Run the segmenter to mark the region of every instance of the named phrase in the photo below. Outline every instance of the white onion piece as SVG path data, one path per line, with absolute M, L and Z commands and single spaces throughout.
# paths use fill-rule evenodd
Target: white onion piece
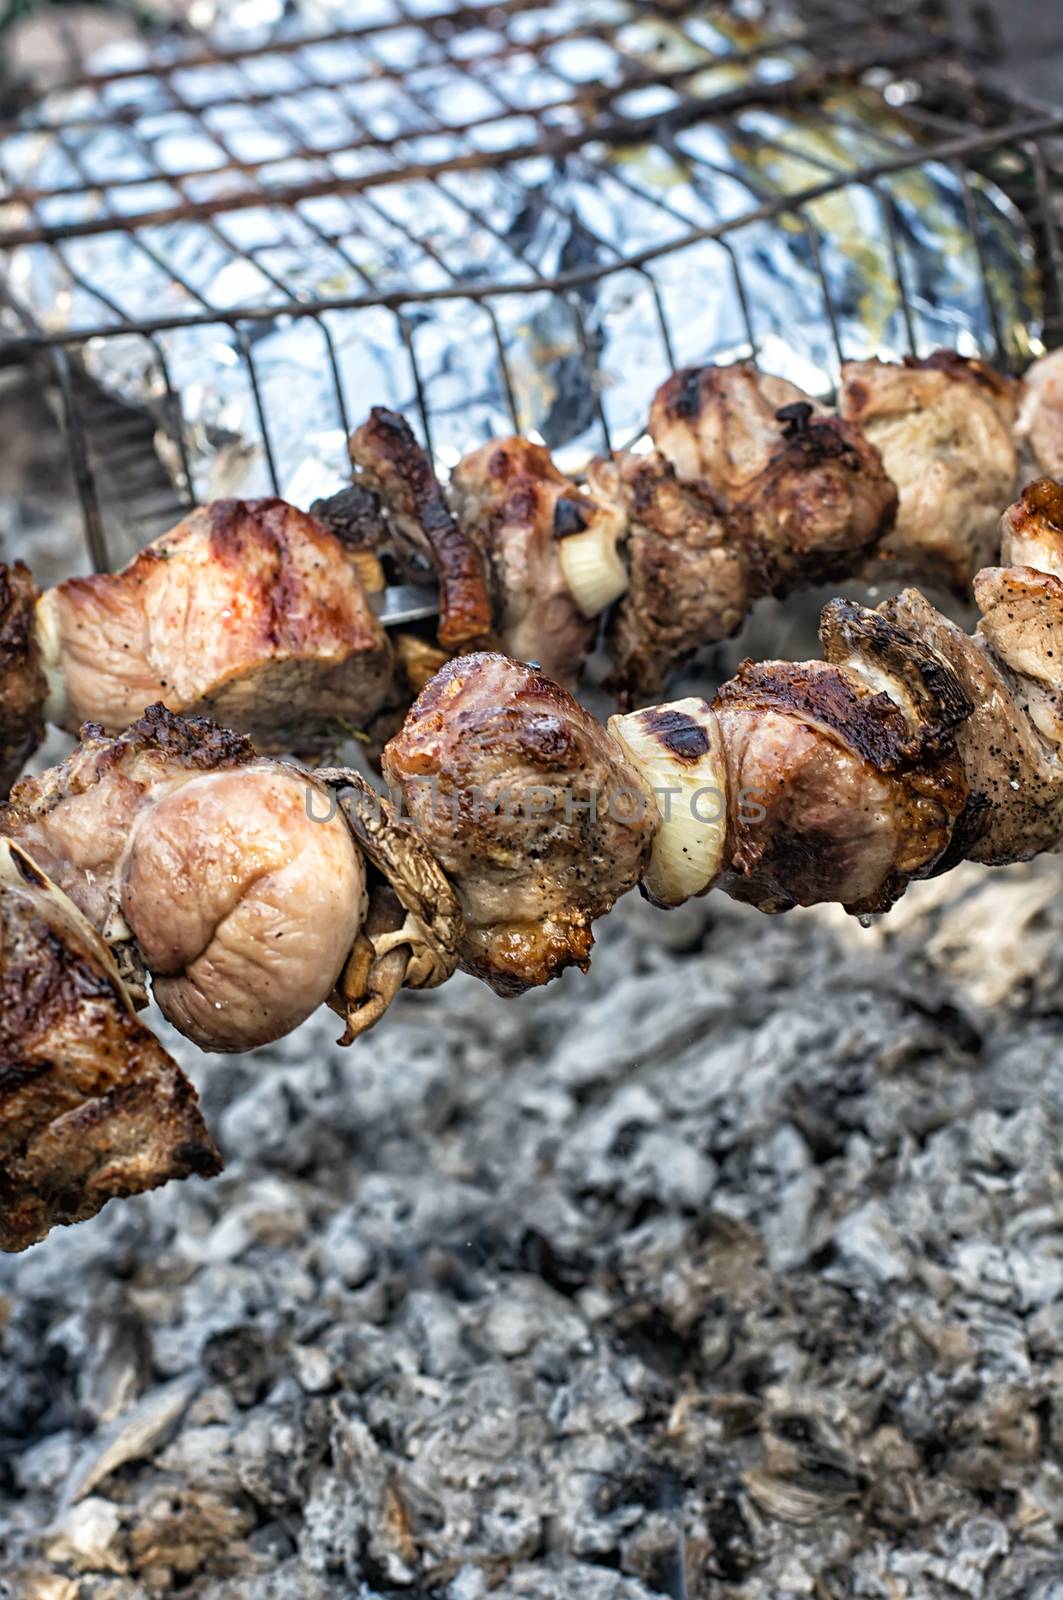
M 726 835 L 727 797 L 726 762 L 718 719 L 704 700 L 694 697 L 610 718 L 607 727 L 637 771 L 652 788 L 662 819 L 642 882 L 648 897 L 658 905 L 671 908 L 708 889 L 721 867 Z
M 629 580 L 627 568 L 618 551 L 618 541 L 626 526 L 624 515 L 615 509 L 596 506 L 588 500 L 586 509 L 590 516 L 585 530 L 567 535 L 559 540 L 559 559 L 564 580 L 577 606 L 587 618 L 595 616 L 626 592 Z
M 35 611 L 35 634 L 47 687 L 47 697 L 44 709 L 44 721 L 60 727 L 67 718 L 68 700 L 65 679 L 61 663 L 61 631 L 55 608 L 54 590 L 44 590 L 37 600 Z

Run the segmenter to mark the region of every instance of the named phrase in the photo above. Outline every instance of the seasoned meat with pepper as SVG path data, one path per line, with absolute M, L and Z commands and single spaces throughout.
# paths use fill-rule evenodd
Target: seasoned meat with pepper
M 588 484 L 595 501 L 616 507 L 627 523 L 628 589 L 618 604 L 609 624 L 608 643 L 614 666 L 606 685 L 628 705 L 660 692 L 674 668 L 700 648 L 736 632 L 745 617 L 749 599 L 748 572 L 741 545 L 721 514 L 693 488 L 680 485 L 670 464 L 658 453 L 638 454 L 623 450 L 608 460 L 595 460 L 588 472 Z
M 413 706 L 402 730 L 384 750 L 384 774 L 425 843 L 456 887 L 466 921 L 461 965 L 505 995 L 547 982 L 571 963 L 585 968 L 593 941 L 592 923 L 639 879 L 659 820 L 653 795 L 603 728 L 559 686 L 527 666 L 500 655 L 483 653 L 454 659 L 433 678 Z
M 38 607 L 39 635 L 50 686 L 48 717 L 74 733 L 84 720 L 98 723 L 111 733 L 121 732 L 156 701 L 175 711 L 203 713 L 252 735 L 265 750 L 306 750 L 334 740 L 337 723 L 359 727 L 382 705 L 392 673 L 391 648 L 358 580 L 352 556 L 321 524 L 278 499 L 255 501 L 219 501 L 195 511 L 142 552 L 122 572 L 68 580 L 43 595 Z
M 69 761 L 37 778 L 23 779 L 0 814 L 0 833 L 21 843 L 111 943 L 131 942 L 137 958 L 152 976 L 154 997 L 170 1020 L 205 1049 L 243 1051 L 289 1032 L 328 997 L 347 958 L 364 914 L 365 877 L 362 857 L 326 789 L 293 767 L 256 756 L 249 742 L 198 719 L 183 720 L 155 706 L 128 733 L 115 741 L 92 729 Z
M 479 549 L 454 517 L 432 469 L 432 464 L 403 417 L 382 407 L 374 407 L 368 420 L 352 434 L 349 443 L 350 459 L 359 472 L 358 483 L 376 492 L 399 538 L 423 553 L 435 567 L 439 585 L 439 642 L 445 649 L 454 650 L 488 642 L 492 633 L 491 605 Z
M 488 572 L 498 636 L 505 652 L 518 659 L 538 662 L 546 675 L 568 685 L 575 680 L 593 640 L 597 625 L 578 608 L 561 571 L 559 539 L 585 530 L 598 509 L 555 466 L 547 450 L 527 440 L 515 437 L 487 444 L 466 457 L 453 469 L 452 486 L 460 521 L 483 552 Z
M 729 367 L 708 367 L 677 373 L 656 393 L 649 428 L 660 451 L 671 460 L 683 482 L 701 483 L 727 512 L 744 514 L 733 530 L 750 567 L 752 592 L 782 595 L 794 588 L 849 575 L 861 556 L 873 548 L 892 525 L 898 498 L 878 453 L 857 428 L 824 411 L 792 385 L 759 372 L 748 362 Z
M 172 1179 L 217 1174 L 222 1162 L 203 1124 L 194 1089 L 158 1041 L 138 1022 L 105 942 L 19 847 L 0 839 L 0 1251 L 24 1250 L 56 1225 L 93 1217 L 110 1198 L 144 1192 Z
M 967 591 L 975 571 L 994 553 L 1000 509 L 1014 494 L 1018 462 L 1013 433 L 1019 394 L 1017 385 L 982 363 L 943 350 L 928 358 L 895 364 L 872 360 L 844 364 L 839 406 L 842 417 L 859 427 L 878 450 L 900 497 L 895 528 L 879 547 L 895 575 L 901 571 Z
M 10 567 L 0 563 L 0 800 L 4 797 L 26 761 L 43 738 L 47 685 L 36 636 L 35 615 L 37 592 L 28 569 L 21 561 Z

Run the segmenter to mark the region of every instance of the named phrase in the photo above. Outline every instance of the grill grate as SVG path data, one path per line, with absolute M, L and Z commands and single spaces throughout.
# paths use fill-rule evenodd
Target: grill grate
M 566 346 L 567 382 L 588 414 L 567 422 L 563 439 L 610 448 L 632 421 L 612 400 L 600 318 L 588 316 L 589 290 L 606 283 L 635 307 L 642 331 L 636 384 L 643 402 L 663 371 L 689 360 L 763 354 L 762 308 L 750 283 L 750 243 L 780 229 L 796 239 L 826 343 L 820 364 L 828 382 L 853 348 L 854 322 L 826 256 L 836 249 L 831 205 L 860 196 L 858 216 L 876 233 L 894 344 L 913 353 L 944 340 L 924 283 L 914 284 L 912 219 L 899 194 L 915 178 L 948 179 L 973 270 L 983 353 L 1014 367 L 1029 355 L 1021 288 L 1000 278 L 997 189 L 1018 208 L 1037 250 L 1034 296 L 1047 339 L 1063 335 L 1063 256 L 1053 204 L 1063 117 L 995 106 L 987 123 L 953 113 L 946 40 L 843 3 L 820 9 L 815 23 L 742 24 L 715 8 L 631 0 L 504 0 L 440 10 L 440 0 L 367 0 L 359 25 L 315 31 L 300 13 L 250 33 L 158 40 L 149 58 L 94 65 L 0 128 L 0 259 L 6 263 L 4 358 L 47 362 L 60 398 L 91 559 L 100 568 L 173 520 L 204 489 L 187 399 L 190 356 L 175 336 L 214 330 L 245 377 L 251 426 L 268 489 L 292 492 L 286 435 L 261 369 L 264 335 L 299 322 L 314 327 L 337 440 L 372 400 L 412 404 L 440 461 L 493 424 L 550 434 L 515 355 L 532 313 Z M 689 282 L 710 249 L 724 266 L 732 312 L 723 349 L 707 350 L 689 328 Z M 351 341 L 371 338 L 386 317 L 408 362 L 408 394 L 352 391 Z M 453 341 L 486 342 L 494 400 L 465 404 L 453 372 Z M 151 373 L 152 422 L 107 387 L 119 368 Z M 450 332 L 424 355 L 426 312 L 445 318 L 450 307 L 470 323 Z M 60 326 L 23 287 L 43 274 L 64 309 Z M 705 130 L 744 154 L 740 178 Z M 128 245 L 131 273 L 114 276 L 114 238 Z M 148 442 L 157 428 L 167 473 Z

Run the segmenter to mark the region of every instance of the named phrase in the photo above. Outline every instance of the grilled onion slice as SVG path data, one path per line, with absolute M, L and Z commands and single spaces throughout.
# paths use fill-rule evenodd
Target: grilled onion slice
M 618 508 L 600 506 L 588 500 L 586 508 L 580 508 L 585 525 L 582 530 L 559 535 L 559 559 L 564 580 L 578 608 L 588 617 L 594 617 L 624 593 L 630 583 L 627 568 L 618 550 L 618 542 L 626 526 L 626 519 Z
M 715 714 L 703 699 L 693 697 L 610 718 L 607 726 L 639 773 L 652 788 L 662 819 L 641 884 L 647 895 L 658 906 L 673 907 L 709 888 L 721 866 L 726 833 L 726 765 L 721 733 Z

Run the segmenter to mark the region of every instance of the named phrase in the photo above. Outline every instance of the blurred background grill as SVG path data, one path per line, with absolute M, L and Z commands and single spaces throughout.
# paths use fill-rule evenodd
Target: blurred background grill
M 437 0 L 371 0 L 352 27 L 311 6 L 261 22 L 247 5 L 202 32 L 191 26 L 84 52 L 74 28 L 56 11 L 62 78 L 0 128 L 0 231 L 6 363 L 31 363 L 60 406 L 89 556 L 102 569 L 174 521 L 192 501 L 225 492 L 277 492 L 304 503 L 342 480 L 344 434 L 373 401 L 409 407 L 442 468 L 489 433 L 517 429 L 543 438 L 567 464 L 636 435 L 654 386 L 673 365 L 751 356 L 826 395 L 846 356 L 921 353 L 946 343 L 1017 369 L 1063 327 L 1063 258 L 1054 203 L 1063 117 L 979 88 L 941 16 L 820 3 L 783 16 L 629 0 L 544 6 L 523 0 L 442 9 Z

